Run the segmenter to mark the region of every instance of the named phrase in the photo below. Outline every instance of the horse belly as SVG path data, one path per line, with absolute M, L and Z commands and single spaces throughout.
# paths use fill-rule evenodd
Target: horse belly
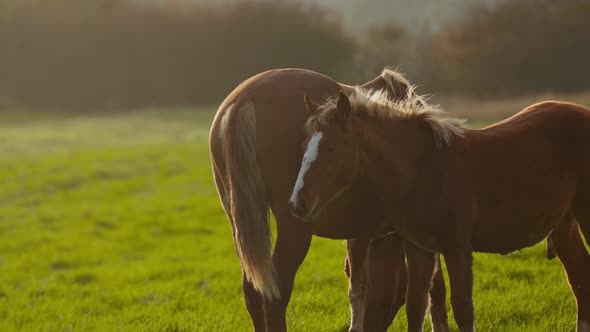
M 563 214 L 555 214 L 553 215 L 540 216 L 532 220 L 512 220 L 507 223 L 505 219 L 502 223 L 503 227 L 493 229 L 484 231 L 475 231 L 473 237 L 473 249 L 478 252 L 495 253 L 505 254 L 528 247 L 532 246 L 544 240 L 563 218 Z
M 533 199 L 514 199 L 501 206 L 488 207 L 488 213 L 481 213 L 475 225 L 473 235 L 473 246 L 475 251 L 497 253 L 507 253 L 534 245 L 543 240 L 564 218 L 570 210 L 573 197 L 573 190 L 569 190 L 572 186 L 565 186 L 561 188 L 556 186 L 553 190 L 542 191 L 522 196 Z

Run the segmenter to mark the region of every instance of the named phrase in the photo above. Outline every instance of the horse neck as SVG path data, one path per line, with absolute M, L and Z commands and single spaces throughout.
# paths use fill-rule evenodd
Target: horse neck
M 415 191 L 418 183 L 437 183 L 441 181 L 437 179 L 441 172 L 441 151 L 437 146 L 434 133 L 431 127 L 420 119 L 411 119 L 375 120 L 366 119 L 359 127 L 359 146 L 361 153 L 360 181 L 372 186 L 372 190 L 382 197 L 387 198 L 385 204 L 389 207 L 404 203 Z

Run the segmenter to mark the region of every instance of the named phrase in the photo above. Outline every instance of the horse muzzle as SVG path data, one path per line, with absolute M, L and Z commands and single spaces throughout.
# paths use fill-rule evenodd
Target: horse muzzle
M 294 216 L 300 219 L 306 223 L 311 223 L 312 221 L 316 204 L 311 204 L 301 197 L 297 202 L 290 200 L 288 204 L 290 213 Z

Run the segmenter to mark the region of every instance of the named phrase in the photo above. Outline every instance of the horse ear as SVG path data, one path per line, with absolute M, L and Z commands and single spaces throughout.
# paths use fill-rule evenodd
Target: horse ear
M 306 108 L 309 112 L 314 113 L 319 109 L 320 105 L 314 102 L 308 95 L 309 94 L 305 94 L 304 97 L 304 103 Z
M 342 91 L 340 91 L 339 94 L 337 102 L 337 109 L 339 112 L 347 117 L 352 113 L 352 108 L 351 103 L 348 96 Z
M 345 129 L 350 129 L 351 124 L 352 106 L 349 97 L 342 91 L 340 91 L 336 105 L 339 116 Z

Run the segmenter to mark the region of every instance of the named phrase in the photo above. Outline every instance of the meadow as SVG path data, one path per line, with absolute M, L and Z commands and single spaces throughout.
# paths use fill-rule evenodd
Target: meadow
M 35 113 L 10 111 L 0 113 L 0 331 L 252 331 L 241 291 L 241 273 L 232 243 L 230 226 L 220 206 L 211 176 L 207 140 L 209 125 L 214 113 L 211 109 L 148 110 L 140 112 L 75 114 L 52 112 Z M 476 254 L 474 259 L 476 322 L 479 331 L 575 331 L 575 303 L 559 261 L 546 261 L 544 243 L 506 256 Z M 344 242 L 314 238 L 310 252 L 298 274 L 288 314 L 290 331 L 347 331 L 349 316 L 346 278 L 343 272 Z M 405 316 L 400 314 L 389 331 L 405 331 Z

